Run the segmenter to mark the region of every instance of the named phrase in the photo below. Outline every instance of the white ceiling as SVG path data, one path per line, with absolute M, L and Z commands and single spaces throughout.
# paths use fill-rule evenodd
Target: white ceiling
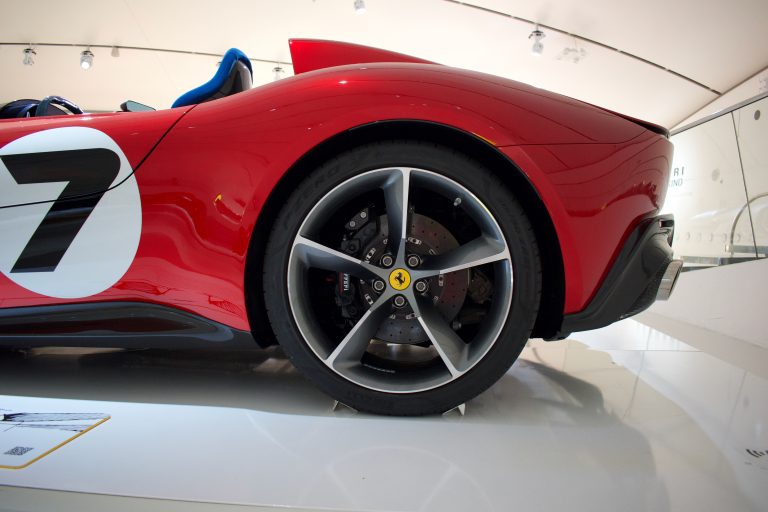
M 39 0 L 0 0 L 0 43 L 51 43 L 131 46 L 221 54 L 230 47 L 238 47 L 255 59 L 290 61 L 287 39 L 293 37 L 333 39 L 369 45 L 406 53 L 449 65 L 482 71 L 522 81 L 669 127 L 718 97 L 709 88 L 723 93 L 768 66 L 768 1 L 764 0 L 556 0 L 478 0 L 463 2 L 547 25 L 618 49 L 682 74 L 706 86 L 701 87 L 669 72 L 616 51 L 584 41 L 577 42 L 589 55 L 578 65 L 555 58 L 563 48 L 574 45 L 574 38 L 545 29 L 544 54 L 537 58 L 530 53 L 530 23 L 446 0 L 366 0 L 367 12 L 358 16 L 353 9 L 353 0 L 233 0 L 218 2 L 195 0 Z M 78 67 L 80 47 L 38 47 L 35 66 L 22 66 L 22 46 L 0 45 L 0 102 L 60 94 L 92 110 L 112 110 L 128 98 L 165 109 L 179 94 L 206 81 L 215 71 L 217 57 L 150 51 L 121 49 L 119 58 L 112 58 L 108 48 L 94 48 L 95 66 L 87 72 Z M 256 85 L 272 80 L 272 62 L 254 64 Z

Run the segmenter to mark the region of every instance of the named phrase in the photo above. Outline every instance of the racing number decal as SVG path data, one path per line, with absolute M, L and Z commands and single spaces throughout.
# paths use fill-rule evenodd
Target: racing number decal
M 112 150 L 101 148 L 64 151 L 11 155 L 0 157 L 11 175 L 18 184 L 35 184 L 51 182 L 69 182 L 53 204 L 32 236 L 10 272 L 53 272 L 85 222 L 116 177 L 120 169 L 120 159 Z
M 24 136 L 0 148 L 0 273 L 15 284 L 38 294 L 61 298 L 84 298 L 103 292 L 117 283 L 131 266 L 137 250 L 141 233 L 141 200 L 133 170 L 121 148 L 105 132 L 85 127 L 68 127 L 45 130 Z M 0 293 L 6 284 L 0 279 Z

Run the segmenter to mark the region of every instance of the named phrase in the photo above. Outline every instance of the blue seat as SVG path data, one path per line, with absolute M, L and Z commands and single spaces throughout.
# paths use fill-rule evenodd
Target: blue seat
M 204 84 L 183 94 L 173 103 L 172 108 L 186 106 L 205 102 L 231 95 L 250 89 L 252 85 L 252 66 L 250 61 L 244 53 L 236 48 L 232 48 L 225 53 L 217 71 L 213 78 Z

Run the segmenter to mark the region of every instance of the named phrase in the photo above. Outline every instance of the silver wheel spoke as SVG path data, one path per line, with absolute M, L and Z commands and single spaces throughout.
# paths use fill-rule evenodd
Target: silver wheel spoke
M 383 167 L 350 177 L 326 193 L 309 212 L 300 227 L 291 247 L 287 275 L 288 297 L 293 318 L 303 340 L 322 364 L 345 380 L 361 387 L 388 393 L 412 393 L 438 388 L 462 377 L 484 358 L 497 341 L 510 310 L 513 287 L 512 259 L 503 232 L 489 209 L 469 190 L 457 181 L 429 170 L 409 167 Z M 351 255 L 330 239 L 343 239 L 341 225 L 330 226 L 331 219 L 347 218 L 360 208 L 362 198 L 373 201 L 375 214 L 387 217 L 373 241 Z M 493 287 L 490 303 L 483 303 L 481 320 L 461 316 L 463 305 L 458 294 L 464 293 L 464 280 L 471 277 L 470 268 L 493 263 L 493 271 L 486 273 Z M 450 243 L 424 236 L 409 243 L 411 225 L 433 221 L 440 230 L 451 234 Z M 456 241 L 468 221 L 476 229 L 477 237 L 460 246 Z M 373 248 L 393 257 L 393 264 L 379 267 L 366 261 L 364 254 L 376 262 L 382 253 L 371 252 Z M 441 214 L 452 205 L 459 221 L 454 232 Z M 351 276 L 323 276 L 308 269 L 318 269 Z M 408 256 L 418 255 L 422 261 L 409 264 Z M 419 218 L 410 218 L 409 206 L 419 212 Z M 397 271 L 410 274 L 410 283 L 406 283 Z M 359 319 L 349 328 L 350 322 L 360 314 Z
M 489 236 L 481 236 L 449 252 L 432 257 L 419 269 L 420 273 L 431 274 L 445 274 L 510 258 L 509 252 L 504 242 Z
M 394 254 L 401 257 L 404 252 L 408 226 L 408 205 L 410 181 L 410 169 L 397 169 L 391 173 L 382 187 L 384 192 L 385 203 L 388 225 L 388 231 L 389 244 Z
M 382 272 L 376 267 L 368 263 L 318 243 L 298 235 L 294 243 L 293 254 L 303 262 L 305 266 L 309 267 L 338 272 L 348 273 L 360 278 L 366 278 L 381 277 Z
M 414 309 L 417 313 L 419 322 L 453 378 L 458 377 L 466 371 L 469 365 L 468 346 L 448 324 L 429 300 L 417 299 L 411 304 L 415 304 Z
M 391 293 L 385 293 L 368 309 L 339 344 L 332 352 L 325 361 L 327 365 L 338 369 L 341 366 L 351 367 L 359 364 L 371 341 L 383 321 L 390 313 Z

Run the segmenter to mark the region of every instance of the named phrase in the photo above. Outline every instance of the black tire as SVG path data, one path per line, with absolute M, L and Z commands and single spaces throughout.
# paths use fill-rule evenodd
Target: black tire
M 537 315 L 541 289 L 541 268 L 535 234 L 523 209 L 512 193 L 497 176 L 478 162 L 454 150 L 433 144 L 415 141 L 387 141 L 354 148 L 326 162 L 311 173 L 291 195 L 275 222 L 266 250 L 264 268 L 265 301 L 270 322 L 279 343 L 297 369 L 320 389 L 335 399 L 360 411 L 389 415 L 418 415 L 442 413 L 467 401 L 481 393 L 503 376 L 517 358 L 528 339 Z M 427 170 L 453 180 L 473 193 L 488 209 L 503 233 L 509 250 L 513 280 L 510 306 L 499 335 L 482 358 L 464 374 L 443 385 L 422 391 L 393 393 L 371 389 L 357 384 L 339 374 L 324 364 L 302 335 L 292 312 L 287 283 L 288 262 L 297 233 L 312 208 L 333 188 L 349 179 L 366 171 L 396 166 Z

